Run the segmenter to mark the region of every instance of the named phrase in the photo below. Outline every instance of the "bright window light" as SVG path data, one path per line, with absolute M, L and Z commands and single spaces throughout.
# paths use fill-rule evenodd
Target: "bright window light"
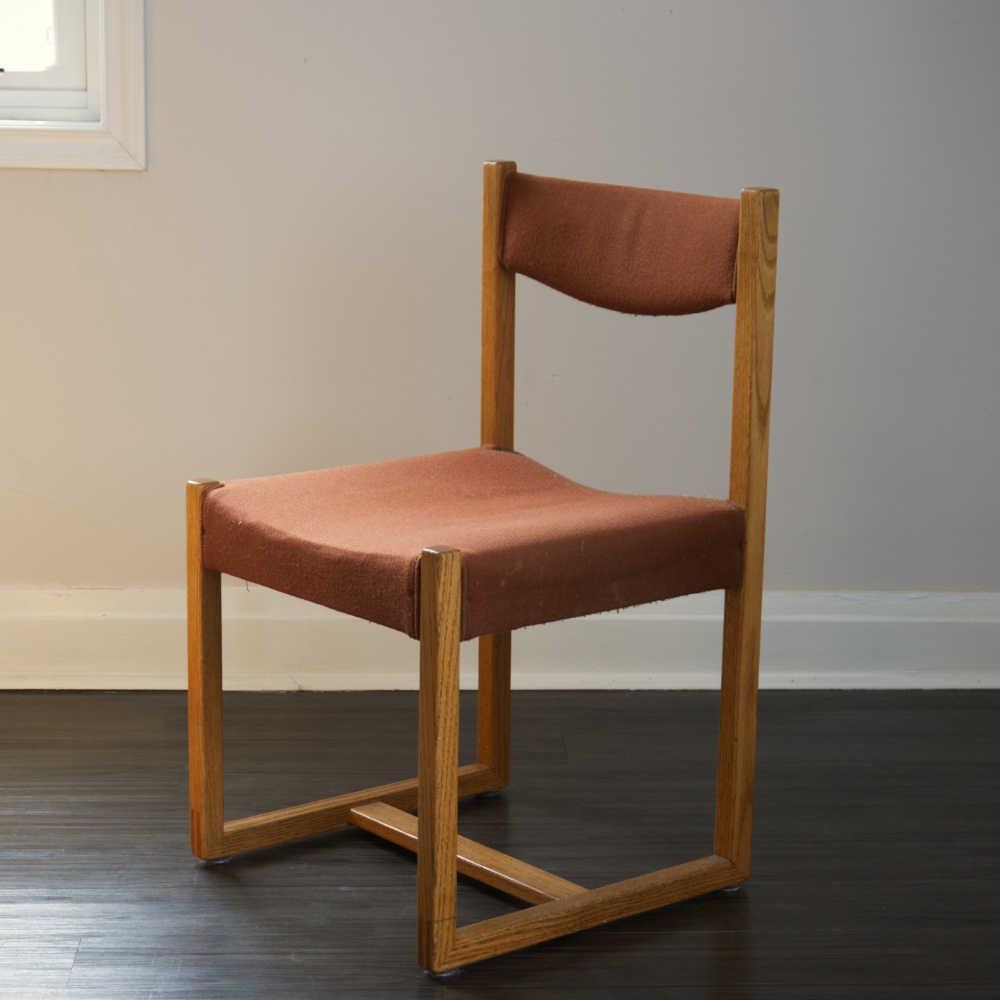
M 54 0 L 0 0 L 0 67 L 6 72 L 41 72 L 53 66 L 57 62 L 55 13 Z

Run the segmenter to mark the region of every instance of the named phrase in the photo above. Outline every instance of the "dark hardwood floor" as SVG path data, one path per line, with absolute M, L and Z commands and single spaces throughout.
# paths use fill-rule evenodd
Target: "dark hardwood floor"
M 0 693 L 0 997 L 21 1000 L 168 1000 L 451 997 L 784 1000 L 1000 998 L 1000 691 L 961 692 L 766 692 L 761 695 L 754 873 L 740 893 L 706 897 L 470 967 L 449 980 L 428 979 L 414 959 L 415 867 L 410 856 L 359 831 L 347 830 L 205 867 L 189 856 L 187 830 L 184 695 L 177 693 Z M 717 697 L 703 692 L 524 692 L 514 695 L 514 784 L 501 798 L 463 804 L 463 833 L 577 881 L 593 886 L 710 852 Z M 228 811 L 236 816 L 415 774 L 415 695 L 407 693 L 227 694 Z M 503 911 L 508 901 L 463 882 L 462 905 L 468 919 Z

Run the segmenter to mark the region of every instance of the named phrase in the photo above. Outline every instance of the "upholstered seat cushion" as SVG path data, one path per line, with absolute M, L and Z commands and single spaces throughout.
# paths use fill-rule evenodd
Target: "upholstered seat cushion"
M 481 448 L 392 461 L 228 482 L 204 495 L 203 565 L 416 636 L 419 628 L 419 560 L 423 547 L 446 544 L 462 551 L 464 592 L 462 614 L 463 638 L 634 605 L 693 592 L 737 586 L 742 576 L 743 510 L 727 501 L 679 496 L 639 496 L 609 493 L 582 486 L 515 452 Z

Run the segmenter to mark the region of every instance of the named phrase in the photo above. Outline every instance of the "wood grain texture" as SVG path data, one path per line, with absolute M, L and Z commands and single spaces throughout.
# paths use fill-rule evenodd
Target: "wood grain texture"
M 501 264 L 499 254 L 502 226 L 504 184 L 508 175 L 516 170 L 516 164 L 510 160 L 484 163 L 482 246 L 482 366 L 481 389 L 481 445 L 511 450 L 514 446 L 514 338 L 515 274 Z
M 449 957 L 449 963 L 453 968 L 550 940 L 701 895 L 731 884 L 734 880 L 735 868 L 728 859 L 711 856 L 604 887 L 465 926 L 458 931 L 455 947 Z
M 488 767 L 496 776 L 497 788 L 506 786 L 510 779 L 510 712 L 512 636 L 507 632 L 484 636 L 479 639 L 478 686 L 478 735 L 477 758 L 479 763 Z
M 417 857 L 417 950 L 419 963 L 428 971 L 439 972 L 449 968 L 447 958 L 454 946 L 457 906 L 457 784 L 459 725 L 459 653 L 461 634 L 461 553 L 457 550 L 444 546 L 424 549 L 420 565 L 420 701 L 418 763 L 418 831 L 422 848 Z
M 737 266 L 736 312 L 730 488 L 730 499 L 745 510 L 746 528 L 743 586 L 726 592 L 723 637 L 722 685 L 715 852 L 734 861 L 741 880 L 749 874 L 752 816 L 764 548 L 779 195 L 772 189 L 750 189 L 742 191 Z
M 205 860 L 220 856 L 223 824 L 222 688 L 221 574 L 204 569 L 202 561 L 202 504 L 205 493 L 220 485 L 217 481 L 206 479 L 189 481 L 186 488 L 186 533 L 188 624 L 188 705 L 191 845 L 193 853 Z
M 481 388 L 481 445 L 511 450 L 514 446 L 514 400 L 515 274 L 501 265 L 499 252 L 502 233 L 504 188 L 507 177 L 517 169 L 514 161 L 490 161 L 483 165 Z M 482 636 L 479 641 L 479 735 L 478 760 L 497 773 L 500 788 L 509 782 L 510 738 L 509 734 L 511 649 L 511 633 Z
M 458 872 L 495 889 L 532 904 L 547 902 L 588 892 L 585 888 L 459 835 L 457 839 Z M 413 816 L 381 801 L 352 808 L 349 819 L 353 824 L 415 853 L 419 851 L 418 820 Z
M 225 822 L 223 837 L 219 838 L 216 857 L 223 857 L 339 829 L 349 824 L 351 810 L 360 805 L 378 801 L 390 804 L 400 809 L 411 809 L 417 806 L 418 778 L 412 778 L 380 786 L 368 788 L 265 813 L 257 814 Z M 497 788 L 497 776 L 489 769 L 477 763 L 458 768 L 457 793 L 460 797 L 480 794 Z

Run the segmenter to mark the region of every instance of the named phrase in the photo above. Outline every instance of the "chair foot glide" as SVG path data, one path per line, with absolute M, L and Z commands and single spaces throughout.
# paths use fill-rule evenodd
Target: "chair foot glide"
M 424 969 L 425 976 L 435 981 L 448 980 L 455 978 L 463 971 L 461 966 L 441 972 L 434 972 Z

